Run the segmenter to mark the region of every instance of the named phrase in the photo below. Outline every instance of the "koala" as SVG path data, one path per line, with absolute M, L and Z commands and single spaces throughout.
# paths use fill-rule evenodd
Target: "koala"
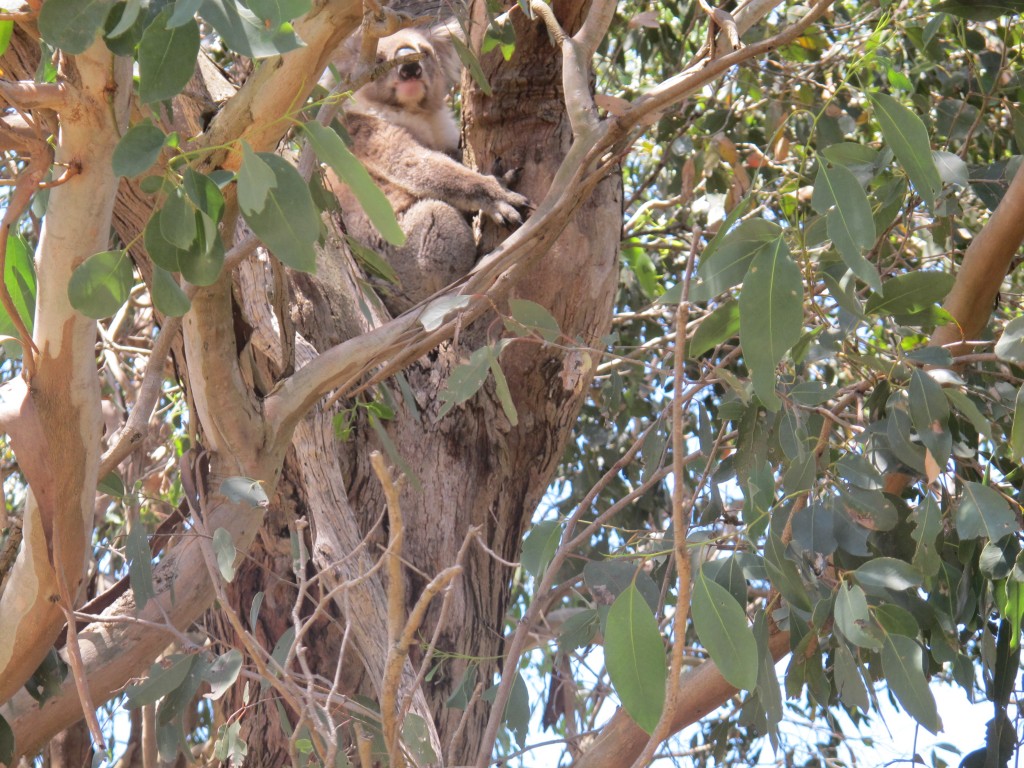
M 458 151 L 459 130 L 445 99 L 459 68 L 450 41 L 420 30 L 406 29 L 379 41 L 378 61 L 383 62 L 411 53 L 422 53 L 421 60 L 391 69 L 386 76 L 359 89 L 343 114 L 343 121 L 352 141 L 351 151 L 360 159 L 392 205 L 407 240 L 401 248 L 388 244 L 374 228 L 351 191 L 329 173 L 328 184 L 339 199 L 347 232 L 357 241 L 383 255 L 396 273 L 400 284 L 384 286 L 384 303 L 392 314 L 399 314 L 468 273 L 477 259 L 477 244 L 466 214 L 482 212 L 501 224 L 518 225 L 523 221 L 520 212 L 529 206 L 527 198 L 506 188 L 496 177 L 471 170 L 452 158 Z

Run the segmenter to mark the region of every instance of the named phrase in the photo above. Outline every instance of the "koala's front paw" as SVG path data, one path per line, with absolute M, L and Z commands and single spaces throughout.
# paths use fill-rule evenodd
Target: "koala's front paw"
M 530 210 L 531 206 L 528 198 L 518 193 L 503 189 L 502 197 L 493 201 L 485 211 L 488 216 L 498 224 L 517 226 L 524 220 L 520 211 Z

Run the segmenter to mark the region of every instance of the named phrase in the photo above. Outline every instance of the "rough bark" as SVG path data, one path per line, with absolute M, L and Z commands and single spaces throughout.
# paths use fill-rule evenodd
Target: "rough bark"
M 546 489 L 569 436 L 590 376 L 580 353 L 524 340 L 508 346 L 500 358 L 520 420 L 512 427 L 489 384 L 477 397 L 438 420 L 439 397 L 453 368 L 478 347 L 499 337 L 501 325 L 489 315 L 403 372 L 416 404 L 411 408 L 394 379 L 384 384 L 398 413 L 385 427 L 410 471 L 400 498 L 407 534 L 403 549 L 409 610 L 431 578 L 453 563 L 470 529 L 478 526 L 488 547 L 504 560 L 517 560 L 524 527 Z M 559 55 L 543 30 L 521 20 L 516 55 L 506 64 L 498 57 L 484 57 L 484 65 L 499 96 L 489 100 L 467 87 L 463 106 L 473 156 L 484 171 L 500 165 L 523 168 L 518 189 L 535 201 L 542 199 L 572 139 L 564 114 Z M 597 346 L 609 326 L 616 279 L 621 206 L 621 181 L 613 175 L 601 183 L 538 265 L 514 288 L 514 295 L 541 303 L 554 314 L 566 339 Z M 446 708 L 444 703 L 471 663 L 479 668 L 477 680 L 489 686 L 502 652 L 502 629 L 513 572 L 477 546 L 470 547 L 451 599 L 450 612 L 438 638 L 438 651 L 448 657 L 424 687 L 448 764 L 466 764 L 476 755 L 488 710 L 476 701 L 456 743 L 451 743 L 464 712 Z M 338 517 L 347 506 L 360 522 L 358 535 L 370 533 L 374 557 L 385 542 L 385 530 L 374 529 L 385 506 L 381 486 L 369 467 L 369 451 L 382 448 L 374 431 L 362 420 L 352 438 L 331 454 L 330 415 L 317 408 L 295 433 L 296 460 L 288 463 L 283 477 L 297 514 L 305 515 L 313 525 L 312 552 L 318 568 L 330 568 L 346 554 L 329 537 L 351 522 Z M 348 279 L 334 260 L 347 258 L 340 252 L 328 257 L 316 278 L 295 275 L 292 305 L 297 333 L 321 351 L 352 336 L 359 315 L 337 301 L 351 291 L 332 288 L 332 282 Z M 248 765 L 271 765 L 287 748 L 276 735 Z M 559 16 L 570 30 L 578 24 L 583 3 L 559 4 Z M 419 635 L 426 641 L 432 638 L 441 598 L 437 598 Z M 316 649 L 315 656 L 328 665 L 318 671 L 331 678 L 335 658 Z M 484 245 L 495 243 L 494 233 L 486 233 Z M 363 611 L 348 614 L 369 623 Z M 247 611 L 245 599 L 235 607 Z

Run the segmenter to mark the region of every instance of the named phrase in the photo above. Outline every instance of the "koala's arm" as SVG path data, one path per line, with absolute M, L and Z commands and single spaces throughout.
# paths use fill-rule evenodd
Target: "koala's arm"
M 406 130 L 381 122 L 377 125 L 362 127 L 353 134 L 356 152 L 368 165 L 372 173 L 385 180 L 387 184 L 400 188 L 416 199 L 437 199 L 465 212 L 481 211 L 500 223 L 519 224 L 523 220 L 519 210 L 530 206 L 527 198 L 504 187 L 495 177 L 479 173 L 462 165 L 443 153 L 429 149 L 416 142 Z

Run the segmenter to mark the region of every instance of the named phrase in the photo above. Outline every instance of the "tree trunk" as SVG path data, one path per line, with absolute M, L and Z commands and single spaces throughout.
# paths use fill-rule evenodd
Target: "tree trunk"
M 386 385 L 397 415 L 384 426 L 409 470 L 400 500 L 407 533 L 401 556 L 407 564 L 407 606 L 410 610 L 428 581 L 453 563 L 470 529 L 478 526 L 486 545 L 503 560 L 517 561 L 524 529 L 548 485 L 570 434 L 596 362 L 583 354 L 532 341 L 513 342 L 500 358 L 520 421 L 512 427 L 489 381 L 478 395 L 438 420 L 440 396 L 453 369 L 484 343 L 496 341 L 501 326 L 492 315 L 465 330 L 455 343 L 446 343 L 403 372 L 417 404 L 413 409 L 393 379 Z M 560 56 L 544 29 L 516 14 L 517 52 L 507 64 L 497 54 L 482 59 L 496 96 L 489 98 L 467 83 L 463 104 L 469 154 L 483 171 L 522 168 L 518 189 L 535 201 L 542 199 L 572 140 L 562 95 Z M 566 342 L 598 347 L 609 326 L 616 283 L 621 215 L 621 180 L 609 175 L 567 224 L 564 233 L 514 290 L 514 296 L 538 302 L 555 316 Z M 503 627 L 513 572 L 475 544 L 468 549 L 462 576 L 456 580 L 449 613 L 437 641 L 438 655 L 447 658 L 434 673 L 426 691 L 449 765 L 470 763 L 480 745 L 488 708 L 477 700 L 455 743 L 451 743 L 464 713 L 444 705 L 470 665 L 478 668 L 476 680 L 490 686 L 502 653 Z M 366 534 L 378 522 L 385 505 L 381 487 L 369 466 L 369 451 L 382 449 L 377 435 L 362 420 L 352 439 L 339 445 L 348 500 Z M 316 280 L 301 278 L 296 329 L 321 349 L 348 336 L 322 272 Z M 556 12 L 569 31 L 579 23 L 583 2 L 556 3 Z M 437 598 L 419 635 L 426 643 L 432 637 L 441 605 Z M 306 473 L 294 486 L 317 493 L 312 468 L 299 465 Z M 496 243 L 495 233 L 487 231 L 485 248 Z M 386 538 L 379 528 L 373 540 L 380 547 Z

